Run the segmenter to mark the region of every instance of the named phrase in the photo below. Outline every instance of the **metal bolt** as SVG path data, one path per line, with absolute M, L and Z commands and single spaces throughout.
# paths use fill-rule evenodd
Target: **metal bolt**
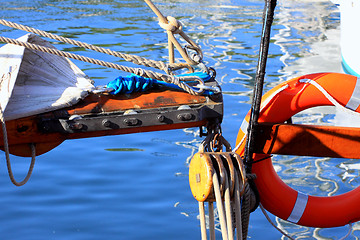
M 110 128 L 112 124 L 112 122 L 110 120 L 106 119 L 105 118 L 102 122 L 102 125 L 105 127 Z
M 80 123 L 71 123 L 70 125 L 69 123 L 69 128 L 73 130 L 79 130 L 83 129 L 84 125 Z
M 157 116 L 158 121 L 160 122 L 164 122 L 165 120 L 165 116 L 160 114 Z
M 182 121 L 188 121 L 192 119 L 193 115 L 194 114 L 188 113 L 180 113 L 182 114 L 178 114 L 177 118 Z
M 138 124 L 139 122 L 139 120 L 135 118 L 126 118 L 125 120 L 124 118 L 124 123 L 128 126 L 134 126 Z

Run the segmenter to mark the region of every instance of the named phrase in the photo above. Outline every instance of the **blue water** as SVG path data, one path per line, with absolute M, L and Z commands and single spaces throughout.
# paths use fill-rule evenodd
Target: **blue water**
M 12 185 L 7 175 L 5 160 L 0 162 L 0 208 L 0 239 L 11 240 L 38 240 L 59 239 L 76 240 L 109 239 L 200 239 L 197 203 L 191 194 L 188 183 L 188 165 L 191 155 L 195 153 L 201 140 L 197 128 L 66 141 L 54 150 L 38 157 L 32 177 L 26 185 L 19 188 Z M 224 135 L 234 146 L 238 129 L 249 108 L 256 67 L 263 6 L 263 0 L 173 1 L 154 1 L 164 14 L 173 16 L 182 21 L 188 34 L 202 47 L 207 65 L 215 68 L 224 93 L 225 111 L 222 127 Z M 61 35 L 115 50 L 157 60 L 167 60 L 166 35 L 158 25 L 156 17 L 143 1 L 97 0 L 58 0 L 6 1 L 2 0 L 0 6 L 2 18 Z M 338 29 L 339 14 L 330 1 L 284 1 L 279 2 L 274 23 L 266 78 L 265 91 L 280 82 L 307 72 L 307 66 L 322 66 L 322 61 L 329 63 L 328 71 L 334 71 L 341 63 L 335 58 L 328 58 L 329 52 L 317 53 L 314 44 L 327 42 L 329 31 Z M 355 160 L 301 158 L 290 156 L 274 158 L 274 164 L 283 180 L 298 190 L 311 194 L 322 196 L 337 194 L 358 186 L 359 169 Z M 346 234 L 347 227 L 324 229 L 305 228 L 284 222 L 271 215 L 271 219 L 280 227 L 298 239 L 338 239 Z M 284 239 L 281 234 L 270 225 L 260 211 L 256 210 L 251 216 L 248 239 Z M 101 86 L 125 73 L 77 61 L 73 62 Z M 120 59 L 60 43 L 52 42 L 60 49 L 108 61 L 129 65 Z M 294 119 L 299 121 L 320 123 L 331 121 L 333 115 L 320 112 L 314 115 L 303 114 Z M 21 179 L 27 171 L 29 160 L 12 156 L 13 168 L 17 179 Z M 0 26 L 1 36 L 20 37 L 24 32 Z M 358 239 L 360 224 L 354 224 L 352 235 L 347 239 Z M 314 56 L 320 57 L 321 62 L 306 62 Z

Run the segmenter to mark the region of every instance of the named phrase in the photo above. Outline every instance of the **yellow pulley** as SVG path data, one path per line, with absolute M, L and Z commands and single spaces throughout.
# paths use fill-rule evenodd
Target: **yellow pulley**
M 208 202 L 209 214 L 209 221 L 210 239 L 214 239 L 215 235 L 214 212 L 214 208 L 213 203 L 216 202 L 220 223 L 222 235 L 223 239 L 233 240 L 236 228 L 236 239 L 242 239 L 241 208 L 241 197 L 244 193 L 246 181 L 246 174 L 243 162 L 240 156 L 236 153 L 231 151 L 230 145 L 220 133 L 210 133 L 199 147 L 199 152 L 194 155 L 190 163 L 189 170 L 189 181 L 191 190 L 194 197 L 199 203 L 200 222 L 202 239 L 207 239 L 207 234 L 205 220 L 205 209 L 204 202 Z M 221 151 L 225 145 L 226 152 Z

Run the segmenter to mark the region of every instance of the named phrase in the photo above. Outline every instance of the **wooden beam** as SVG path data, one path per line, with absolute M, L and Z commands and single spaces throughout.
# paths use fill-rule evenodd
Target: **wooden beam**
M 38 115 L 12 120 L 6 121 L 7 134 L 10 153 L 20 156 L 31 156 L 30 143 L 35 143 L 37 156 L 54 148 L 67 139 L 73 139 L 125 134 L 144 132 L 179 129 L 193 127 L 205 126 L 214 116 L 211 115 L 214 109 L 221 109 L 218 116 L 222 115 L 222 96 L 220 95 L 210 97 L 204 96 L 194 96 L 182 91 L 172 90 L 162 88 L 151 92 L 116 95 L 91 94 L 80 102 L 73 106 Z M 76 131 L 72 132 L 56 131 L 50 131 L 45 129 L 43 122 L 52 120 L 57 121 L 67 119 L 71 116 L 78 115 L 85 119 L 97 118 L 100 122 L 111 117 L 134 116 L 138 115 L 126 115 L 125 112 L 132 111 L 139 111 L 139 115 L 150 119 L 150 110 L 159 111 L 165 114 L 177 111 L 180 106 L 194 107 L 189 110 L 184 110 L 198 115 L 190 115 L 191 119 L 184 120 L 172 121 L 163 121 L 157 120 L 156 122 L 147 124 L 139 124 L 129 127 L 122 125 L 117 128 L 101 128 L 91 131 Z M 0 149 L 4 148 L 4 141 L 3 132 L 0 130 Z M 174 114 L 173 119 L 178 115 Z M 205 109 L 200 109 L 201 105 Z M 152 117 L 157 116 L 154 113 Z
M 346 127 L 324 126 L 285 124 L 278 124 L 260 123 L 258 127 L 257 143 L 255 149 L 256 153 L 289 155 L 325 157 L 348 158 L 360 158 L 360 128 Z

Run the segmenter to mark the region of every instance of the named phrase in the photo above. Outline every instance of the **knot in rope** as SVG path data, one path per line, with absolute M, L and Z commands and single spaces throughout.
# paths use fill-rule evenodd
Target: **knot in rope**
M 159 21 L 159 25 L 164 29 L 168 31 L 170 31 L 174 34 L 178 34 L 182 32 L 182 28 L 183 28 L 182 24 L 178 20 L 171 16 L 167 16 L 166 18 L 168 21 L 168 23 L 165 23 L 161 21 Z
M 180 77 L 176 76 L 170 76 L 169 80 L 170 79 L 169 83 L 170 82 L 172 84 L 177 85 L 177 86 L 181 85 Z

